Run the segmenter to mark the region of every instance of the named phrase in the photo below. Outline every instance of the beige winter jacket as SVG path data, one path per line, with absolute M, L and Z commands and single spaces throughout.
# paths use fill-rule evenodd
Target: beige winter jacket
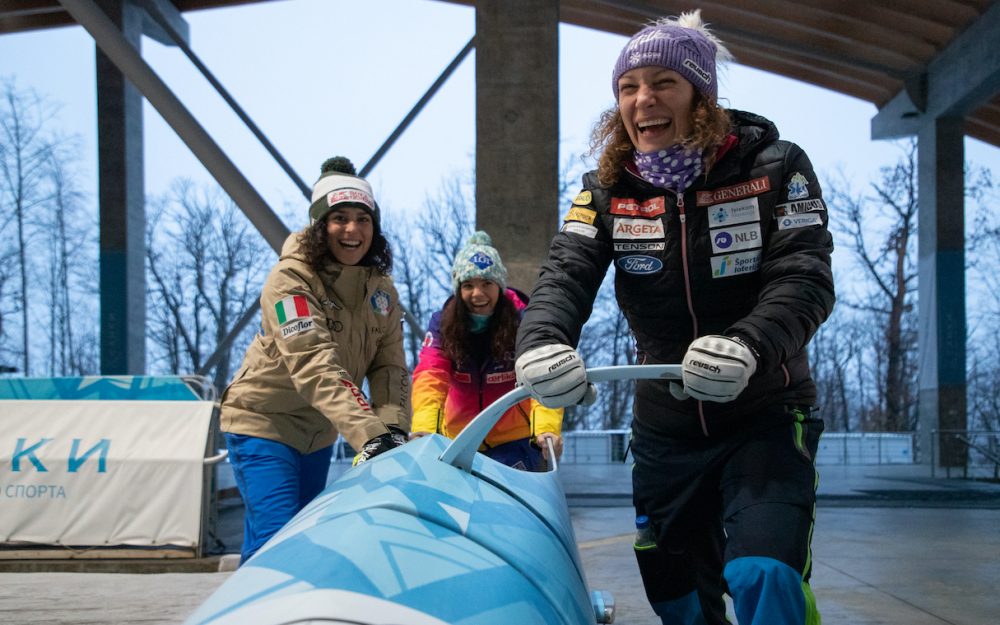
M 283 442 L 306 454 L 333 444 L 339 431 L 353 448 L 359 449 L 370 439 L 387 432 L 387 424 L 409 432 L 409 376 L 405 362 L 399 298 L 391 279 L 372 268 L 331 263 L 318 273 L 303 260 L 295 233 L 284 242 L 281 256 L 266 281 L 261 295 L 262 331 L 249 346 L 243 364 L 222 397 L 221 430 Z M 360 388 L 363 379 L 368 378 L 370 400 L 366 399 Z

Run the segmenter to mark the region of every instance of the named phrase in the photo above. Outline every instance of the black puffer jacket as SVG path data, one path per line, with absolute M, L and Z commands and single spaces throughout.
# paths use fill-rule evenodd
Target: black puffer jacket
M 739 335 L 759 353 L 757 371 L 738 400 L 724 404 L 674 399 L 665 381 L 638 382 L 634 415 L 641 423 L 669 435 L 686 436 L 722 435 L 768 413 L 768 419 L 782 419 L 780 405 L 812 406 L 817 398 L 804 347 L 832 309 L 835 299 L 830 260 L 833 245 L 820 187 L 806 154 L 796 145 L 779 139 L 775 125 L 760 116 L 733 110 L 734 134 L 707 178 L 701 177 L 681 198 L 651 185 L 629 170 L 611 188 L 599 186 L 595 171 L 584 175 L 584 186 L 552 244 L 519 330 L 517 353 L 548 343 L 576 344 L 609 263 L 616 263 L 616 296 L 633 332 L 641 363 L 679 363 L 694 337 L 712 334 Z

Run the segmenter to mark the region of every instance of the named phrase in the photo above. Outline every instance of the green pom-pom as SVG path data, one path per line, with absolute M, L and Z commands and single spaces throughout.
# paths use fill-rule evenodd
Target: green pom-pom
M 325 160 L 321 167 L 321 175 L 330 172 L 338 172 L 353 175 L 357 175 L 353 163 L 347 158 L 343 156 L 336 156 Z
M 480 230 L 471 235 L 468 241 L 467 245 L 479 245 L 492 247 L 492 241 L 490 236 L 484 231 Z

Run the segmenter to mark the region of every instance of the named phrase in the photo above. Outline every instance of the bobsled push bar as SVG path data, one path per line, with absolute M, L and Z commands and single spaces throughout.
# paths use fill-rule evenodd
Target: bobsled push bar
M 488 433 L 507 410 L 530 395 L 524 386 L 518 386 L 499 398 L 474 418 L 448 446 L 440 457 L 441 461 L 448 463 L 467 472 L 471 472 L 473 458 Z M 587 370 L 587 378 L 590 383 L 635 379 L 681 379 L 682 365 L 628 365 L 624 366 L 600 367 Z

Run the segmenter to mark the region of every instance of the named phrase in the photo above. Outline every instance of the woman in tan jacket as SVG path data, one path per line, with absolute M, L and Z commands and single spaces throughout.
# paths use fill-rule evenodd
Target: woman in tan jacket
M 242 365 L 222 398 L 221 421 L 235 478 L 246 508 L 241 563 L 245 561 L 325 487 L 334 442 L 339 432 L 358 453 L 355 465 L 404 443 L 409 429 L 409 377 L 405 362 L 399 297 L 389 275 L 392 263 L 391 249 L 380 228 L 379 211 L 368 182 L 356 176 L 353 165 L 343 157 L 328 159 L 314 188 L 310 210 L 311 225 L 287 238 L 279 259 L 266 280 L 261 297 L 262 330 L 249 347 Z M 370 396 L 366 398 L 360 386 L 367 377 Z

